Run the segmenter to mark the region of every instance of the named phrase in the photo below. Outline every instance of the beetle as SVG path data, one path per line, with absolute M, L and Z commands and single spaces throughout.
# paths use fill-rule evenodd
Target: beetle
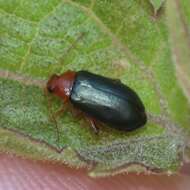
M 107 125 L 112 128 L 124 131 L 131 131 L 138 128 L 142 126 L 147 122 L 147 118 L 144 105 L 139 97 L 136 92 L 126 85 L 122 84 L 120 80 L 114 79 L 109 78 L 102 76 L 86 71 L 79 71 L 77 72 L 69 70 L 60 75 L 55 74 L 51 76 L 47 83 L 47 90 L 56 96 L 60 97 L 63 101 L 63 103 L 71 103 L 73 107 L 85 114 L 86 118 L 90 121 L 91 126 L 97 134 L 98 130 L 97 121 Z

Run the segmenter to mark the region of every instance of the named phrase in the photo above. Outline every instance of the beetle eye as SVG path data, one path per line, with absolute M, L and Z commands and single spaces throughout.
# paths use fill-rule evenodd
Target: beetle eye
M 54 75 L 56 74 L 52 75 L 47 84 L 47 89 L 49 93 L 53 93 L 55 90 L 57 81 L 59 77 L 57 76 L 59 75 Z
M 54 88 L 51 87 L 53 86 L 48 86 L 47 89 L 49 93 L 53 93 L 54 89 Z

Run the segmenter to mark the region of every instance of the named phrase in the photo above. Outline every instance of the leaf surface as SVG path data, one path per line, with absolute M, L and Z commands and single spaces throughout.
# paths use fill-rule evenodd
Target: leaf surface
M 89 168 L 91 177 L 111 175 L 126 171 L 129 172 L 133 171 L 170 172 L 176 172 L 183 158 L 181 156 L 187 144 L 186 140 L 189 136 L 190 110 L 189 103 L 176 79 L 175 68 L 173 60 L 175 52 L 170 50 L 175 46 L 168 39 L 173 38 L 170 29 L 168 33 L 168 24 L 172 18 L 168 0 L 166 12 L 163 11 L 156 20 L 152 14 L 152 8 L 149 1 L 131 0 L 126 1 L 78 0 L 56 0 L 38 1 L 28 0 L 24 1 L 0 0 L 0 137 L 0 151 L 11 152 L 35 159 L 48 160 L 65 163 L 71 166 Z M 57 118 L 60 138 L 57 142 L 57 136 L 55 122 L 51 120 L 51 115 L 57 111 L 62 105 L 61 101 L 44 93 L 45 84 L 51 74 L 57 73 L 59 74 L 67 70 L 88 70 L 92 72 L 113 78 L 118 78 L 137 92 L 145 105 L 148 115 L 148 123 L 142 128 L 130 133 L 125 133 L 105 127 L 101 129 L 100 133 L 97 137 L 83 120 L 77 119 L 69 112 L 63 114 Z M 158 10 L 162 3 L 158 4 L 153 3 L 155 10 Z

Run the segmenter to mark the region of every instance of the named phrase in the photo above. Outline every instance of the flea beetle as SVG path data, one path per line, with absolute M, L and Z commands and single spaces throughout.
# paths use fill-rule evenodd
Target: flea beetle
M 70 102 L 73 106 L 75 108 L 85 114 L 89 121 L 95 132 L 98 132 L 97 122 L 100 122 L 112 128 L 124 131 L 131 131 L 145 125 L 147 118 L 144 105 L 138 95 L 130 88 L 122 83 L 118 80 L 113 79 L 102 76 L 86 71 L 80 71 L 76 72 L 72 71 L 67 71 L 60 75 L 52 75 L 47 84 L 47 90 L 51 93 L 61 98 L 64 103 Z

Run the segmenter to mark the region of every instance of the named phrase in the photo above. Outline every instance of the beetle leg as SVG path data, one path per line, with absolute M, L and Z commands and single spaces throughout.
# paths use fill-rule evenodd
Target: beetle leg
M 56 134 L 56 141 L 59 145 L 60 140 L 60 136 L 58 124 L 56 118 L 58 116 L 65 111 L 65 108 L 63 107 L 59 110 L 57 112 L 53 113 L 52 108 L 52 101 L 48 93 L 47 88 L 44 88 L 44 94 L 47 99 L 48 105 L 48 109 L 50 116 L 49 114 L 49 119 L 55 124 Z
M 66 108 L 65 107 L 61 107 L 61 109 L 60 109 L 54 113 L 53 112 L 53 117 L 56 118 L 66 111 Z
M 73 105 L 70 106 L 70 111 L 73 116 L 74 117 L 80 119 L 83 115 L 84 117 L 84 113 L 78 109 L 77 110 L 74 106 L 73 108 Z
M 56 141 L 59 145 L 60 140 L 60 136 L 59 129 L 56 118 L 55 118 L 53 114 L 51 115 L 51 119 L 55 125 L 56 133 L 57 138 L 56 136 Z
M 99 133 L 99 129 L 96 124 L 95 120 L 87 116 L 86 119 L 89 121 L 90 125 L 93 129 L 96 135 L 97 134 Z

